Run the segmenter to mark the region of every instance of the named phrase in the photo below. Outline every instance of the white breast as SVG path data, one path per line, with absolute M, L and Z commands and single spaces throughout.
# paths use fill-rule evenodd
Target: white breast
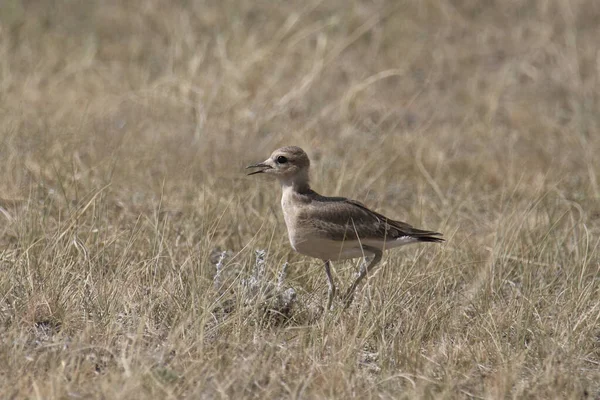
M 293 203 L 293 191 L 291 187 L 285 187 L 282 194 L 281 203 L 282 208 L 290 242 L 293 248 L 297 251 L 295 244 L 297 241 L 297 230 L 296 228 L 298 216 L 298 210 L 297 206 Z

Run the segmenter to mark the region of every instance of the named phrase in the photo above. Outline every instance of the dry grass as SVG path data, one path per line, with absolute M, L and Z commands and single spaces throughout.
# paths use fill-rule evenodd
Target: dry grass
M 0 3 L 0 316 L 0 398 L 563 398 L 599 398 L 600 383 L 600 156 L 600 3 L 594 0 L 477 0 L 187 1 L 132 0 L 128 1 L 4 0 Z M 314 188 L 322 193 L 350 195 L 387 214 L 446 234 L 447 243 L 388 252 L 381 270 L 360 293 L 351 309 L 320 317 L 327 289 L 321 264 L 291 252 L 278 202 L 279 189 L 274 182 L 244 177 L 243 165 L 264 159 L 274 148 L 286 144 L 301 145 L 312 155 Z M 296 294 L 292 308 L 266 313 L 273 290 Z M 347 285 L 359 261 L 335 264 L 336 280 Z M 255 265 L 257 249 L 266 249 L 264 264 Z M 216 265 L 221 251 L 227 251 L 216 280 Z M 284 261 L 290 263 L 284 280 L 277 280 Z

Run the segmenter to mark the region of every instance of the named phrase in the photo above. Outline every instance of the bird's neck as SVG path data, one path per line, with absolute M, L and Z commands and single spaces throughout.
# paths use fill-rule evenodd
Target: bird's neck
M 310 188 L 308 172 L 302 172 L 290 178 L 284 178 L 280 179 L 281 186 L 284 191 L 292 191 L 297 193 L 304 194 L 310 191 Z

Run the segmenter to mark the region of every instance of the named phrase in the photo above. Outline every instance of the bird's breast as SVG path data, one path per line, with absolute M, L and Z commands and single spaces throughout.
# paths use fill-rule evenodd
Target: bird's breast
M 288 232 L 289 239 L 292 246 L 295 248 L 295 243 L 297 242 L 298 228 L 299 211 L 298 206 L 294 203 L 293 198 L 293 193 L 288 190 L 284 190 L 281 201 L 282 208 L 285 221 Z
M 307 223 L 307 215 L 309 204 L 298 198 L 298 195 L 291 190 L 284 190 L 282 197 L 281 204 L 291 246 L 298 252 L 303 254 L 307 254 L 306 250 L 307 243 L 316 233 L 309 223 Z

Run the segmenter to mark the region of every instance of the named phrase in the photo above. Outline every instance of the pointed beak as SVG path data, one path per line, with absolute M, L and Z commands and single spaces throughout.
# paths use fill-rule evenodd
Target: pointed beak
M 268 170 L 273 168 L 271 166 L 263 162 L 261 163 L 260 163 L 248 166 L 246 169 L 255 168 L 262 168 L 258 170 L 247 174 L 248 176 L 256 174 L 263 173 Z

